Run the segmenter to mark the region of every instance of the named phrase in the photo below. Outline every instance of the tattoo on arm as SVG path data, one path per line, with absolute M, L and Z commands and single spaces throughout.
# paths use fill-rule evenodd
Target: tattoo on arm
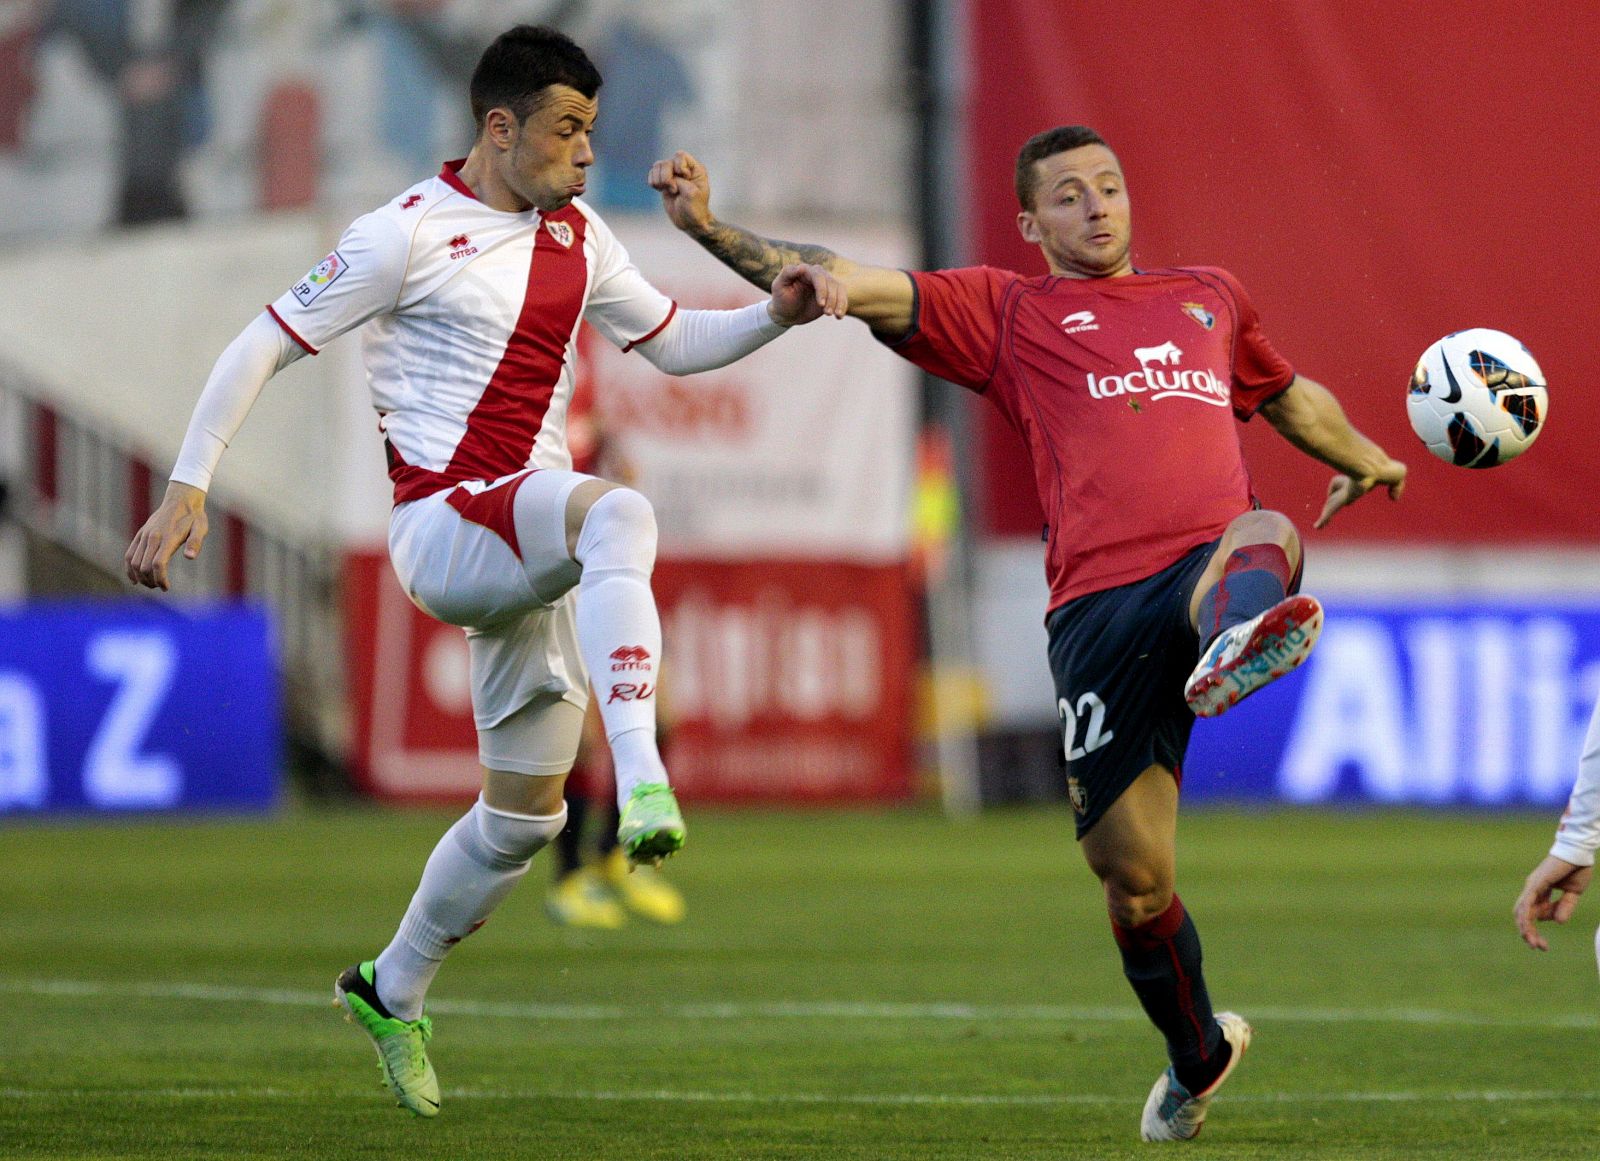
M 833 271 L 839 256 L 824 247 L 765 238 L 740 227 L 718 222 L 706 233 L 696 239 L 714 256 L 752 284 L 763 290 L 770 290 L 773 282 L 784 266 L 798 263 L 815 264 Z

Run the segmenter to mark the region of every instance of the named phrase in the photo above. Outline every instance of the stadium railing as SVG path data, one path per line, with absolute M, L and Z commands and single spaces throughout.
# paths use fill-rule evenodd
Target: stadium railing
M 273 526 L 240 497 L 224 495 L 208 504 L 210 529 L 202 556 L 196 562 L 175 561 L 173 609 L 182 615 L 187 600 L 217 598 L 260 600 L 272 610 L 282 666 L 285 721 L 292 753 L 322 781 L 342 767 L 350 725 L 346 702 L 339 555 L 330 544 L 309 542 Z M 30 538 L 66 553 L 97 579 L 93 589 L 102 594 L 120 586 L 130 599 L 153 599 L 127 583 L 121 565 L 130 539 L 158 504 L 166 486 L 165 474 L 152 466 L 154 458 L 59 405 L 35 376 L 0 360 L 0 480 L 7 482 L 7 516 L 21 524 Z M 79 582 L 52 582 L 31 568 L 33 595 L 65 595 L 85 587 Z

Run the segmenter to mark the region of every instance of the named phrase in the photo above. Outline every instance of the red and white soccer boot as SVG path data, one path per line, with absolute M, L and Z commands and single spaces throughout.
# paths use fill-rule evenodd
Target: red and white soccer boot
M 1245 697 L 1298 667 L 1310 653 L 1323 627 L 1324 611 L 1315 597 L 1299 594 L 1287 597 L 1253 619 L 1227 629 L 1215 639 L 1188 680 L 1184 699 L 1197 717 L 1213 717 L 1223 713 Z

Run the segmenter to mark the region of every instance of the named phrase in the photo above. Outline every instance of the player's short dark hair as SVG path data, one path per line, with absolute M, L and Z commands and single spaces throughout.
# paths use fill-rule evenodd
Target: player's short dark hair
M 546 26 L 519 25 L 500 35 L 483 53 L 471 77 L 469 92 L 473 118 L 481 131 L 488 111 L 502 107 L 511 109 L 520 124 L 538 107 L 543 89 L 553 85 L 568 86 L 587 98 L 594 99 L 602 83 L 601 75 L 582 48 L 564 34 Z
M 1034 210 L 1036 177 L 1034 170 L 1035 163 L 1056 154 L 1091 145 L 1109 146 L 1094 129 L 1080 125 L 1058 127 L 1036 134 L 1023 145 L 1016 162 L 1015 183 L 1017 198 L 1024 211 Z

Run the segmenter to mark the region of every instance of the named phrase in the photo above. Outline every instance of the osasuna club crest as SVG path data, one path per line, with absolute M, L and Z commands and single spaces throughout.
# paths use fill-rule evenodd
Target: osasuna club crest
M 1193 302 L 1186 302 L 1181 304 L 1181 310 L 1208 331 L 1213 329 L 1216 321 L 1214 314 L 1201 304 Z
M 545 221 L 546 229 L 555 240 L 564 247 L 570 248 L 574 240 L 574 233 L 570 225 L 563 221 Z

